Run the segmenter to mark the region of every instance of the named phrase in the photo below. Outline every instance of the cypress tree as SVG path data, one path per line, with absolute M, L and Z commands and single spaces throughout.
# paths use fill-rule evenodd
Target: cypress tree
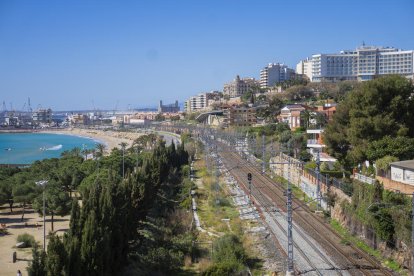
M 63 244 L 59 237 L 54 234 L 51 234 L 49 241 L 47 252 L 46 266 L 47 270 L 47 275 L 50 276 L 61 275 L 63 274 L 63 270 L 66 259 L 66 252 Z
M 36 243 L 32 251 L 32 255 L 33 259 L 29 267 L 27 268 L 29 276 L 45 276 L 47 272 L 46 271 L 46 267 L 45 263 L 46 255 L 44 251 L 43 250 L 39 250 L 39 247 Z

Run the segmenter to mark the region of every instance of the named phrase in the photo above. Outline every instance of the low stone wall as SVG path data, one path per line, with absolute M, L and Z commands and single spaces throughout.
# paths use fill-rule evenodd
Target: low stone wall
M 334 193 L 337 197 L 337 201 L 346 200 L 347 202 L 351 202 L 351 197 L 350 197 L 347 195 L 340 189 L 336 187 L 331 185 L 329 188 L 325 183 L 321 181 L 320 184 L 322 194 L 324 194 L 328 192 L 328 189 L 333 195 Z M 304 170 L 303 169 L 302 175 L 302 179 L 306 179 L 312 184 L 316 187 L 317 185 L 317 179 L 308 173 Z
M 378 249 L 385 258 L 391 258 L 397 261 L 401 265 L 406 268 L 410 268 L 411 264 L 411 251 L 407 245 L 402 242 L 397 242 L 396 248 L 391 248 L 387 247 L 386 243 L 378 240 L 373 230 L 360 221 L 350 215 L 346 214 L 342 208 L 341 204 L 338 202 L 331 210 L 331 217 L 336 220 L 353 235 L 358 237 L 363 240 L 369 245 L 373 248 Z
M 302 170 L 302 164 L 300 161 L 288 156 L 284 154 L 271 158 L 271 163 L 279 163 L 277 164 L 270 164 L 270 168 L 273 173 L 284 178 L 284 179 L 288 179 L 289 178 L 291 183 L 294 185 L 299 187 L 299 186 L 301 182 Z M 288 162 L 292 163 L 289 170 L 289 166 Z M 287 163 L 285 164 L 280 164 L 282 163 Z
M 283 154 L 272 158 L 272 163 L 280 163 L 278 164 L 271 164 L 270 167 L 273 173 L 284 178 L 284 179 L 288 179 L 288 175 L 289 173 L 289 178 L 292 184 L 300 188 L 311 198 L 316 198 L 317 179 L 303 169 L 302 163 L 298 160 Z M 326 194 L 330 189 L 330 192 L 336 195 L 338 201 L 345 200 L 351 203 L 351 198 L 348 196 L 341 190 L 333 186 L 328 187 L 320 180 L 321 190 L 322 194 Z M 289 163 L 294 164 L 288 169 L 289 164 L 279 164 L 282 163 Z M 325 209 L 327 208 L 326 203 L 322 202 Z

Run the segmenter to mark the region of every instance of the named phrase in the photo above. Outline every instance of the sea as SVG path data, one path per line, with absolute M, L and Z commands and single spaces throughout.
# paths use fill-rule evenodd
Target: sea
M 35 133 L 0 133 L 0 164 L 30 164 L 38 160 L 42 160 L 48 158 L 59 158 L 62 152 L 78 147 L 81 149 L 93 149 L 99 141 L 88 138 L 63 134 Z

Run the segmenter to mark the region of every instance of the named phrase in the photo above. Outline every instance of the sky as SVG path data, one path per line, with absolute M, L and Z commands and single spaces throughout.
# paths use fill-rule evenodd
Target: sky
M 294 68 L 300 60 L 317 53 L 333 53 L 347 49 L 354 49 L 362 44 L 381 46 L 391 46 L 403 49 L 414 49 L 414 0 L 341 0 L 299 0 L 295 1 L 265 0 L 205 0 L 89 1 L 0 0 L 0 102 L 6 103 L 7 108 L 22 109 L 30 96 L 32 108 L 42 107 L 57 110 L 102 109 L 125 109 L 139 107 L 155 107 L 160 99 L 165 103 L 182 102 L 192 95 L 213 90 L 222 90 L 223 84 L 232 80 L 236 75 L 259 78 L 260 69 L 270 63 L 277 62 L 284 63 Z

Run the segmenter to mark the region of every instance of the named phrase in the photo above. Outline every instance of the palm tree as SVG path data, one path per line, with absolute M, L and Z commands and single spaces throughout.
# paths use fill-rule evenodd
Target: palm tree
M 89 159 L 88 158 L 88 154 L 89 156 L 90 150 L 85 148 L 81 151 L 81 152 L 85 160 Z
M 309 126 L 310 121 L 312 118 L 312 113 L 307 110 L 305 110 L 301 112 L 300 115 L 301 118 L 304 123 L 305 128 L 307 129 Z
M 125 151 L 126 147 L 128 144 L 124 142 L 121 142 L 119 145 L 121 146 L 122 152 L 122 157 L 123 161 L 122 168 L 122 173 L 124 179 L 125 170 L 124 165 L 124 163 Z
M 96 150 L 96 157 L 100 157 L 99 158 L 103 156 L 105 151 L 106 146 L 104 144 L 98 143 L 100 144 L 97 144 L 95 148 Z
M 72 149 L 71 152 L 72 155 L 78 157 L 81 155 L 81 148 L 77 147 L 76 147 Z
M 105 150 L 106 146 L 104 144 L 98 143 L 100 144 L 97 144 L 94 150 L 95 150 L 95 152 L 97 163 L 97 170 L 99 173 L 99 162 L 102 157 L 103 157 Z

